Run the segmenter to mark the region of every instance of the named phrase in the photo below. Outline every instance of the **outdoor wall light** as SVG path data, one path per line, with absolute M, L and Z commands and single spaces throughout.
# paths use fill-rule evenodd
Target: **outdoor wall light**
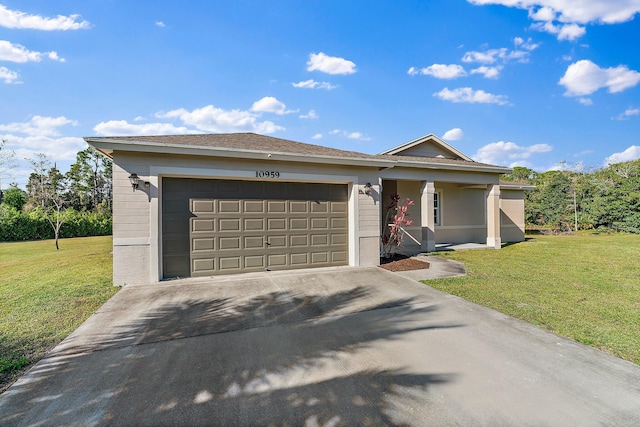
M 366 195 L 370 195 L 371 193 L 372 188 L 372 184 L 370 183 L 366 183 L 364 187 L 364 192 Z
M 136 173 L 133 173 L 128 177 L 134 191 L 138 188 L 140 179 Z
M 136 173 L 131 173 L 129 177 L 128 177 L 134 191 L 138 188 L 141 180 L 140 179 Z M 149 189 L 150 187 L 150 182 L 146 181 L 143 181 L 143 185 L 145 189 Z

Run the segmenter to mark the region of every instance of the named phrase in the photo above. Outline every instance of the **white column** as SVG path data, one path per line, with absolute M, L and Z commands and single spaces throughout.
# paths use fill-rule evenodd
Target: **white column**
M 495 184 L 490 186 L 489 184 L 487 198 L 487 246 L 497 249 L 501 249 L 501 223 L 500 200 L 500 186 Z
M 434 195 L 435 191 L 434 182 L 422 181 L 420 208 L 422 233 L 421 250 L 430 252 L 435 250 L 435 234 L 434 211 Z

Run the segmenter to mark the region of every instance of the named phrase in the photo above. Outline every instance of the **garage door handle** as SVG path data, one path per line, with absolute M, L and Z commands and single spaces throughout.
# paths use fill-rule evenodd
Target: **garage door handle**
M 270 242 L 266 242 L 266 245 L 269 246 L 272 244 Z

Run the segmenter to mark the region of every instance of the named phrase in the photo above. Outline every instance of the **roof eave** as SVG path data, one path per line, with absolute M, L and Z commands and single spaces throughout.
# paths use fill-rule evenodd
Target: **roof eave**
M 121 141 L 103 138 L 85 137 L 85 141 L 107 156 L 112 157 L 113 151 L 122 151 L 167 154 L 196 155 L 205 155 L 213 157 L 238 158 L 245 159 L 291 161 L 311 163 L 327 163 L 343 165 L 371 167 L 391 167 L 396 163 L 392 160 L 360 158 L 356 157 L 345 157 L 321 155 L 262 151 L 234 148 L 188 145 L 129 140 Z
M 490 165 L 473 164 L 476 162 L 469 162 L 472 163 L 468 165 L 456 164 L 452 164 L 432 162 L 415 162 L 398 160 L 396 163 L 396 167 L 404 167 L 428 169 L 460 170 L 465 171 L 471 171 L 488 172 L 504 174 L 512 172 L 512 168 Z

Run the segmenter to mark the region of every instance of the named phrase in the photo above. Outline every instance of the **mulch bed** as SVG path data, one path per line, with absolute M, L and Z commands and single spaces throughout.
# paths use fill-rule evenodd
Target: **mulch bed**
M 405 256 L 396 254 L 389 258 L 380 257 L 380 267 L 393 272 L 404 271 L 427 269 L 429 268 L 429 262 L 422 261 Z

